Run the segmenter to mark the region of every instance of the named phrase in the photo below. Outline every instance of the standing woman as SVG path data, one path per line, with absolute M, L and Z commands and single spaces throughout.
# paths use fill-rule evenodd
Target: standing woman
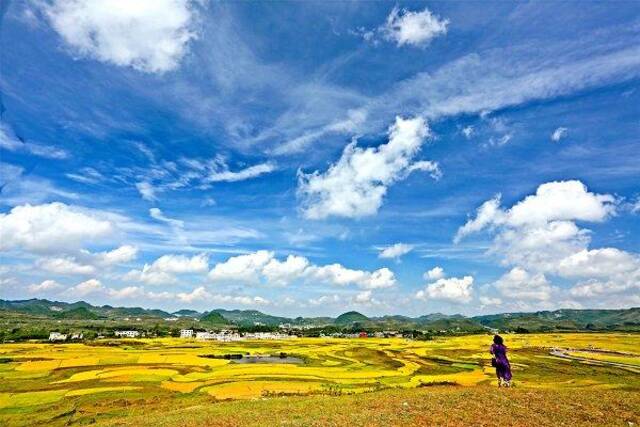
M 511 383 L 512 375 L 509 361 L 506 354 L 508 349 L 504 346 L 502 337 L 496 334 L 493 339 L 493 343 L 490 348 L 489 352 L 493 355 L 492 364 L 496 369 L 496 374 L 498 378 L 498 386 L 510 387 Z

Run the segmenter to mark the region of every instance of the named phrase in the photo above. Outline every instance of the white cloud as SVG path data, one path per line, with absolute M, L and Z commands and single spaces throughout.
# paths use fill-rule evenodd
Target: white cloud
M 426 8 L 422 11 L 409 11 L 405 9 L 400 10 L 396 5 L 388 16 L 385 25 L 380 29 L 385 39 L 395 42 L 398 46 L 409 45 L 422 47 L 427 45 L 436 37 L 446 34 L 449 23 L 449 19 L 441 19 Z
M 71 296 L 76 297 L 83 297 L 88 295 L 95 294 L 101 292 L 105 289 L 100 281 L 96 279 L 90 279 L 80 283 L 68 289 L 67 289 L 66 293 Z
M 551 308 L 560 304 L 580 304 L 565 297 L 591 298 L 590 304 L 613 304 L 620 307 L 620 298 L 632 298 L 636 289 L 640 288 L 640 256 L 615 248 L 602 248 L 590 249 L 591 231 L 578 227 L 577 222 L 602 222 L 615 215 L 618 202 L 613 195 L 591 193 L 580 181 L 549 182 L 538 187 L 536 194 L 528 196 L 508 209 L 501 209 L 499 196 L 484 203 L 478 210 L 476 218 L 471 219 L 457 231 L 456 241 L 469 234 L 488 229 L 495 235 L 489 254 L 499 256 L 503 265 L 512 266 L 511 270 L 493 283 L 493 287 L 513 304 L 535 301 L 537 307 Z M 554 287 L 547 280 L 547 275 L 559 277 L 568 281 L 579 279 L 578 283 L 570 284 L 571 289 Z M 592 300 L 596 296 L 600 296 L 599 300 Z
M 262 306 L 272 304 L 269 300 L 259 296 L 233 295 L 212 294 L 203 287 L 202 286 L 194 289 L 190 292 L 186 293 L 179 293 L 176 295 L 179 300 L 185 303 L 203 302 L 207 303 L 226 304 L 237 304 L 251 306 Z
M 216 264 L 209 274 L 210 280 L 218 280 L 257 282 L 262 269 L 273 259 L 274 253 L 269 251 L 261 250 L 256 252 L 249 254 L 230 257 L 227 261 Z
M 45 280 L 39 284 L 33 284 L 28 286 L 27 289 L 29 293 L 36 294 L 47 292 L 56 291 L 62 289 L 62 285 L 53 280 Z
M 59 34 L 75 55 L 92 58 L 119 66 L 129 66 L 139 71 L 151 73 L 162 73 L 176 68 L 187 51 L 189 42 L 196 37 L 195 19 L 192 1 L 183 0 L 138 0 L 134 1 L 120 0 L 53 0 L 52 4 L 45 6 L 45 12 L 54 30 Z
M 425 299 L 444 300 L 455 303 L 467 303 L 471 301 L 473 293 L 473 286 L 474 278 L 471 276 L 465 276 L 462 278 L 442 278 L 432 283 L 427 284 L 425 289 L 421 290 L 416 293 L 416 298 L 421 299 Z
M 544 227 L 556 221 L 581 221 L 600 222 L 605 220 L 615 213 L 615 207 L 616 200 L 612 195 L 604 194 L 597 194 L 589 192 L 584 184 L 579 181 L 573 180 L 571 181 L 559 181 L 542 184 L 538 188 L 535 195 L 528 196 L 510 209 L 505 211 L 500 208 L 500 195 L 486 202 L 478 209 L 476 217 L 470 220 L 458 230 L 455 241 L 457 241 L 469 234 L 481 231 L 486 228 L 497 227 L 523 228 L 530 227 Z
M 296 280 L 304 274 L 310 263 L 305 257 L 289 255 L 284 262 L 279 261 L 273 257 L 263 268 L 262 273 L 269 283 L 281 285 L 286 285 Z
M 465 127 L 462 130 L 463 135 L 468 139 L 469 139 L 473 136 L 474 132 L 475 131 L 473 126 L 470 125 Z
M 81 264 L 76 261 L 74 257 L 67 257 L 63 258 L 47 258 L 38 260 L 36 264 L 38 268 L 48 272 L 63 275 L 90 275 L 94 274 L 96 270 L 94 266 Z
M 187 293 L 177 293 L 177 297 L 181 302 L 188 303 L 192 303 L 195 301 L 205 301 L 209 299 L 211 295 L 204 287 L 200 286 Z
M 445 277 L 445 274 L 443 268 L 436 266 L 424 274 L 423 277 L 426 280 L 436 280 L 441 279 Z
M 582 250 L 560 260 L 557 267 L 558 274 L 564 277 L 595 278 L 606 278 L 615 275 L 629 275 L 636 271 L 640 271 L 640 257 L 615 248 L 600 248 L 602 249 Z
M 388 187 L 397 181 L 404 179 L 415 168 L 421 169 L 427 166 L 425 162 L 412 163 L 412 159 L 417 155 L 426 138 L 430 136 L 429 128 L 422 118 L 404 119 L 397 117 L 395 124 L 389 128 L 389 142 L 376 147 L 359 148 L 354 141 L 345 148 L 340 159 L 323 174 L 317 171 L 310 174 L 299 173 L 298 194 L 302 201 L 304 215 L 311 219 L 321 219 L 331 216 L 340 216 L 354 218 L 375 214 L 381 206 Z M 436 163 L 431 163 L 432 171 L 437 170 Z
M 202 181 L 210 183 L 215 182 L 233 182 L 245 180 L 257 177 L 261 175 L 275 171 L 277 167 L 272 163 L 263 163 L 255 165 L 236 171 L 225 170 L 211 171 Z
M 151 264 L 145 264 L 141 270 L 132 270 L 125 274 L 123 278 L 129 280 L 145 283 L 151 285 L 172 284 L 177 282 L 176 274 L 194 274 L 205 273 L 208 269 L 208 256 L 205 254 L 200 254 L 189 257 L 182 255 L 167 254 L 160 257 Z
M 150 269 L 175 274 L 198 273 L 202 273 L 208 271 L 208 256 L 205 254 L 200 254 L 189 258 L 182 255 L 166 255 L 162 256 L 153 262 Z
M 67 205 L 63 203 L 56 202 L 48 204 L 15 206 L 8 214 L 0 214 L 0 250 L 20 249 L 37 252 L 52 252 L 73 248 L 77 248 L 89 241 L 111 235 L 115 230 L 114 224 L 110 221 L 101 217 L 98 213 Z
M 158 199 L 157 195 L 158 189 L 149 182 L 143 181 L 144 182 L 139 182 L 135 184 L 136 188 L 140 194 L 143 199 L 149 201 L 157 201 Z
M 184 221 L 166 217 L 160 209 L 155 207 L 149 209 L 149 213 L 151 217 L 159 221 L 167 223 L 174 227 L 183 228 L 184 226 Z
M 340 303 L 342 300 L 338 295 L 334 294 L 332 295 L 324 295 L 317 298 L 310 298 L 308 301 L 309 304 L 313 306 L 324 306 L 329 304 L 333 304 Z
M 106 289 L 106 294 L 110 297 L 117 299 L 122 299 L 145 298 L 148 296 L 142 287 L 128 286 L 120 289 L 114 289 L 112 288 Z
M 396 244 L 383 248 L 379 254 L 379 258 L 388 259 L 398 259 L 412 251 L 414 247 L 412 245 L 401 243 L 396 243 Z
M 129 245 L 124 245 L 110 251 L 101 252 L 95 254 L 91 254 L 96 264 L 104 266 L 108 266 L 115 265 L 127 262 L 134 260 L 137 256 L 139 251 L 137 247 Z
M 509 210 L 507 221 L 509 225 L 518 226 L 528 224 L 538 224 L 558 220 L 600 222 L 610 217 L 615 211 L 615 197 L 607 194 L 597 194 L 589 192 L 584 184 L 576 180 L 570 181 L 559 181 L 543 184 L 538 187 L 535 195 L 528 196 Z
M 13 133 L 12 129 L 5 123 L 0 123 L 0 148 L 14 152 L 25 152 L 40 157 L 51 159 L 64 159 L 69 157 L 69 153 L 62 149 L 51 146 L 24 141 L 19 137 Z
M 500 292 L 502 296 L 512 299 L 531 300 L 540 300 L 544 301 L 550 299 L 553 291 L 553 289 L 544 275 L 540 273 L 533 275 L 521 268 L 515 267 L 494 283 L 495 288 Z
M 478 232 L 500 220 L 499 218 L 502 216 L 502 212 L 500 208 L 500 194 L 494 198 L 483 203 L 478 209 L 476 213 L 476 217 L 467 221 L 457 232 L 453 242 L 458 243 L 461 239 L 470 234 Z
M 135 185 L 142 198 L 149 201 L 158 201 L 161 193 L 169 191 L 195 187 L 201 190 L 210 188 L 214 183 L 225 182 L 237 182 L 252 179 L 277 170 L 277 165 L 272 162 L 260 163 L 237 170 L 231 170 L 224 157 L 218 156 L 208 160 L 182 157 L 176 161 L 170 160 L 157 160 L 155 154 L 145 145 L 139 144 L 138 148 L 143 152 L 151 164 L 148 168 L 137 169 L 131 172 L 137 181 Z M 209 197 L 204 200 L 203 205 L 210 205 L 215 204 L 215 200 Z
M 272 252 L 261 250 L 254 253 L 232 257 L 223 262 L 216 264 L 209 274 L 209 278 L 214 281 L 221 281 L 261 283 L 284 286 L 297 281 L 310 282 L 320 282 L 340 286 L 354 285 L 366 289 L 384 288 L 394 286 L 396 281 L 393 272 L 386 268 L 379 269 L 372 272 L 366 271 L 349 269 L 337 263 L 321 266 L 311 264 L 308 259 L 300 256 L 289 255 L 285 261 L 278 260 Z
M 370 303 L 372 300 L 372 291 L 368 290 L 367 291 L 363 291 L 357 294 L 354 298 L 354 302 L 356 303 L 363 304 Z
M 550 137 L 553 142 L 558 142 L 566 136 L 568 129 L 565 127 L 558 127 L 558 128 L 554 130 Z
M 371 272 L 359 270 L 351 270 L 337 263 L 323 266 L 311 266 L 306 272 L 309 278 L 335 285 L 341 286 L 354 285 L 367 289 L 387 288 L 395 285 L 396 281 L 394 273 L 387 268 L 382 268 Z
M 78 173 L 66 173 L 65 176 L 70 179 L 80 183 L 89 184 L 95 184 L 105 180 L 106 178 L 100 172 L 95 169 L 88 167 L 84 167 L 79 170 Z
M 482 308 L 489 306 L 498 306 L 502 304 L 502 300 L 500 298 L 484 296 L 480 296 L 479 299 Z

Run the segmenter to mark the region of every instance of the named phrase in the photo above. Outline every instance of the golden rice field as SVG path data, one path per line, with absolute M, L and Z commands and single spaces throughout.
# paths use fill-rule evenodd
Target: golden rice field
M 236 408 L 233 404 L 218 403 L 224 400 L 244 401 L 245 408 L 264 400 L 299 401 L 294 396 L 329 396 L 351 402 L 363 393 L 378 392 L 382 396 L 417 389 L 422 393 L 445 389 L 461 394 L 463 390 L 483 390 L 496 384 L 493 370 L 489 365 L 490 336 L 475 335 L 458 337 L 443 337 L 428 341 L 413 341 L 401 339 L 331 339 L 315 338 L 274 341 L 244 341 L 232 343 L 202 342 L 181 339 L 109 340 L 77 344 L 22 343 L 0 345 L 0 425 L 64 425 L 94 423 L 128 424 L 128 419 L 137 419 L 136 425 L 152 422 L 157 425 L 182 425 L 185 419 L 172 424 L 161 414 L 190 408 L 207 408 L 211 407 Z M 517 393 L 540 390 L 629 393 L 632 408 L 640 391 L 640 334 L 572 334 L 506 335 Z M 276 357 L 264 360 L 268 363 L 242 363 L 222 358 L 226 354 L 240 354 L 252 356 L 276 356 L 283 352 L 296 363 L 283 363 Z M 294 425 L 315 425 L 311 421 Z

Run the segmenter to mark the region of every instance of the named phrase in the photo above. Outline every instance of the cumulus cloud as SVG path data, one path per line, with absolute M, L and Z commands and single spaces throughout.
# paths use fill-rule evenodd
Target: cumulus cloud
M 386 247 L 381 250 L 379 254 L 379 258 L 388 259 L 398 259 L 412 251 L 414 247 L 412 245 L 401 243 L 396 243 L 396 244 Z
M 508 210 L 503 210 L 500 206 L 500 195 L 482 204 L 478 210 L 475 218 L 471 219 L 459 229 L 454 240 L 458 242 L 467 235 L 487 229 L 499 229 L 508 233 L 502 234 L 503 240 L 510 240 L 509 231 L 515 232 L 519 234 L 523 233 L 534 239 L 532 243 L 547 244 L 546 237 L 555 240 L 567 240 L 573 238 L 584 238 L 584 234 L 576 227 L 573 221 L 603 222 L 615 213 L 616 205 L 616 199 L 611 195 L 590 193 L 582 182 L 573 180 L 546 183 L 539 186 L 535 195 L 528 196 Z
M 368 290 L 367 291 L 363 291 L 359 293 L 355 296 L 353 300 L 355 303 L 362 304 L 366 304 L 371 303 L 373 299 L 372 296 L 372 291 Z
M 360 270 L 353 270 L 336 263 L 322 266 L 314 265 L 305 257 L 290 255 L 283 261 L 278 260 L 272 252 L 263 250 L 248 254 L 232 257 L 215 265 L 209 273 L 209 278 L 214 281 L 261 283 L 284 286 L 297 281 L 310 282 L 320 282 L 340 286 L 346 286 L 351 285 L 366 289 L 384 288 L 394 286 L 396 282 L 393 272 L 386 268 L 379 269 L 372 272 Z
M 94 266 L 90 265 L 84 265 L 79 263 L 72 257 L 65 257 L 63 258 L 46 258 L 37 261 L 36 266 L 40 269 L 52 273 L 63 275 L 90 275 L 94 274 L 96 270 Z
M 467 303 L 471 301 L 473 294 L 473 286 L 474 278 L 471 276 L 465 276 L 461 278 L 442 278 L 426 285 L 425 289 L 421 290 L 416 293 L 416 298 L 425 300 L 430 299 L 439 300 L 443 300 L 455 303 Z
M 145 264 L 141 270 L 132 270 L 124 275 L 124 279 L 140 282 L 151 285 L 171 284 L 177 281 L 176 275 L 181 274 L 194 274 L 205 273 L 208 269 L 208 256 L 205 254 L 200 254 L 189 257 L 182 255 L 167 254 L 160 257 L 151 264 Z
M 424 161 L 413 163 L 413 158 L 417 155 L 426 139 L 430 136 L 430 131 L 423 118 L 403 119 L 397 116 L 395 124 L 390 127 L 388 132 L 389 142 L 376 147 L 358 148 L 355 141 L 345 148 L 340 159 L 324 173 L 316 172 L 309 174 L 299 173 L 298 195 L 302 201 L 302 209 L 305 217 L 312 219 L 321 219 L 331 216 L 338 216 L 356 218 L 375 214 L 381 206 L 388 187 L 394 183 L 405 178 L 414 170 L 429 170 L 434 177 L 438 177 L 440 173 L 437 163 Z
M 285 261 L 281 262 L 274 258 L 271 259 L 262 269 L 262 273 L 269 283 L 280 285 L 287 285 L 303 275 L 311 263 L 304 257 L 292 255 L 288 255 Z
M 501 299 L 496 297 L 480 296 L 479 299 L 482 308 L 490 306 L 498 306 L 502 304 L 502 300 Z
M 66 293 L 71 296 L 76 297 L 84 297 L 89 295 L 98 293 L 104 291 L 104 287 L 100 281 L 96 279 L 89 279 L 78 284 L 72 287 L 67 289 Z
M 563 127 L 558 127 L 558 128 L 554 130 L 550 137 L 553 142 L 558 142 L 566 136 L 568 129 L 569 128 Z
M 62 249 L 77 248 L 89 241 L 111 235 L 115 230 L 114 223 L 94 212 L 67 205 L 63 203 L 55 202 L 41 205 L 23 205 L 12 208 L 10 212 L 5 214 L 0 214 L 0 251 L 15 249 L 37 252 L 54 252 Z
M 437 266 L 426 272 L 422 277 L 426 280 L 436 280 L 441 279 L 445 277 L 445 275 L 444 271 L 442 267 Z
M 308 301 L 309 305 L 316 306 L 324 306 L 324 305 L 340 303 L 342 300 L 339 295 L 334 294 L 332 295 L 323 295 L 317 298 L 310 298 Z
M 249 254 L 230 257 L 227 261 L 216 264 L 209 273 L 210 280 L 218 280 L 257 282 L 261 273 L 263 268 L 274 258 L 274 253 L 269 251 L 261 250 L 256 252 Z
M 558 273 L 563 277 L 596 278 L 606 278 L 615 275 L 630 275 L 634 272 L 640 270 L 640 256 L 636 255 L 614 248 L 600 248 L 602 249 L 582 250 L 575 253 L 559 261 L 557 268 Z
M 521 268 L 515 267 L 494 283 L 495 288 L 505 297 L 514 299 L 531 300 L 550 300 L 553 289 L 545 277 L 542 273 L 532 274 Z
M 339 264 L 338 263 L 322 266 L 311 266 L 306 272 L 309 278 L 330 284 L 342 286 L 353 285 L 368 289 L 385 288 L 391 287 L 395 285 L 396 281 L 394 273 L 387 268 L 383 268 L 370 272 L 366 271 L 349 269 Z
M 429 44 L 431 40 L 439 36 L 446 34 L 449 23 L 449 19 L 442 19 L 430 11 L 426 8 L 421 11 L 410 11 L 406 9 L 400 9 L 396 6 L 392 10 L 388 16 L 385 24 L 380 29 L 384 38 L 397 44 L 397 46 L 410 45 L 419 47 L 423 47 Z
M 27 291 L 32 294 L 37 294 L 49 292 L 57 291 L 63 288 L 63 286 L 53 280 L 45 280 L 38 284 L 32 284 L 27 287 Z
M 500 207 L 500 197 L 487 201 L 478 209 L 476 217 L 471 219 L 457 231 L 456 242 L 470 234 L 488 230 L 495 235 L 489 254 L 498 256 L 502 264 L 512 268 L 492 285 L 502 296 L 521 301 L 535 301 L 549 305 L 564 295 L 579 298 L 592 298 L 599 295 L 610 301 L 617 294 L 637 292 L 640 287 L 640 256 L 615 248 L 589 248 L 591 241 L 591 231 L 579 227 L 577 222 L 602 222 L 615 215 L 618 202 L 613 195 L 591 193 L 580 181 L 562 181 L 540 185 L 534 195 L 528 196 L 508 209 Z M 568 291 L 551 285 L 547 276 L 556 276 L 566 281 L 577 280 Z M 562 304 L 580 304 L 571 300 L 563 300 Z
M 137 247 L 130 245 L 124 245 L 110 251 L 101 252 L 94 254 L 90 254 L 96 264 L 103 266 L 110 266 L 128 262 L 136 259 L 139 251 Z
M 194 289 L 190 292 L 178 293 L 176 296 L 180 301 L 185 303 L 202 302 L 221 304 L 237 304 L 251 306 L 269 305 L 272 302 L 260 296 L 232 295 L 215 294 L 211 293 L 201 286 Z
M 75 56 L 91 58 L 114 65 L 131 67 L 139 71 L 151 73 L 163 73 L 177 68 L 181 60 L 187 51 L 189 42 L 197 36 L 193 6 L 193 2 L 185 0 L 138 0 L 133 2 L 124 0 L 54 0 L 51 4 L 46 5 L 44 9 L 53 29 L 58 33 Z

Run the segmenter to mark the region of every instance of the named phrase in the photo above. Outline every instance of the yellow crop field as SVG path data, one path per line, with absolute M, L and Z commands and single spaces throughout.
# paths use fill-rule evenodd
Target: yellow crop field
M 342 339 L 312 338 L 275 341 L 205 342 L 182 339 L 156 339 L 88 342 L 84 344 L 16 343 L 0 345 L 0 425 L 64 425 L 70 422 L 106 422 L 115 417 L 129 417 L 144 411 L 158 411 L 185 406 L 209 405 L 224 400 L 251 400 L 279 399 L 285 396 L 333 396 L 338 399 L 374 392 L 459 386 L 455 390 L 494 387 L 496 383 L 488 352 L 491 335 L 473 335 L 454 337 L 439 337 L 427 342 L 401 339 Z M 614 390 L 640 392 L 640 334 L 585 334 L 506 335 L 516 388 L 526 390 L 563 390 L 567 389 Z M 233 359 L 228 355 L 243 355 L 242 359 Z

